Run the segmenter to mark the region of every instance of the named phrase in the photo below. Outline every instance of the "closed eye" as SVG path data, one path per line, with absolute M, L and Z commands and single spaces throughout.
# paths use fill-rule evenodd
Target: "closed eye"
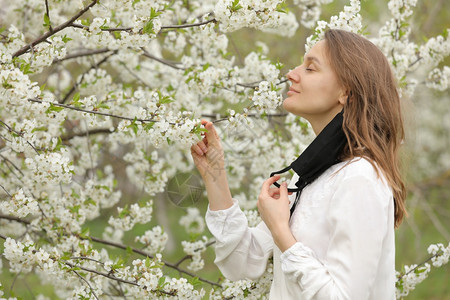
M 306 66 L 305 70 L 309 72 L 315 71 L 312 67 L 311 69 L 311 65 L 307 65 L 309 66 Z

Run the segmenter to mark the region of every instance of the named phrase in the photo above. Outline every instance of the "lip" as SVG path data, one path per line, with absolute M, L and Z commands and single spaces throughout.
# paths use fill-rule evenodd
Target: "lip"
M 291 87 L 290 87 L 288 92 L 287 93 L 288 95 L 292 94 L 296 94 L 300 93 L 300 92 Z

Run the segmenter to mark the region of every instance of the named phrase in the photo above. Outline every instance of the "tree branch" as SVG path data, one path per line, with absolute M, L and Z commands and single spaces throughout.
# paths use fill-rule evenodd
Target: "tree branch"
M 161 30 L 166 29 L 179 29 L 184 28 L 195 27 L 204 25 L 208 24 L 212 22 L 216 23 L 218 21 L 214 18 L 203 22 L 188 24 L 173 25 L 165 26 L 161 26 Z
M 105 62 L 113 55 L 117 53 L 117 51 L 113 51 L 115 52 L 111 53 L 103 58 L 103 59 L 96 64 L 91 66 L 90 68 L 83 73 L 79 81 L 80 82 L 75 82 L 75 83 L 70 90 L 60 102 L 61 103 L 65 103 L 78 86 L 83 80 L 85 76 L 90 70 L 98 68 L 99 66 Z
M 52 62 L 56 63 L 71 59 L 77 58 L 80 57 L 89 56 L 98 54 L 102 54 L 107 52 L 114 51 L 106 48 L 102 48 L 104 49 L 88 50 L 77 53 L 70 54 L 61 59 L 56 59 Z
M 85 271 L 99 275 L 114 280 L 124 283 L 131 284 L 131 285 L 140 286 L 135 282 L 134 282 L 123 279 L 113 276 L 109 275 L 109 274 L 98 271 L 97 270 L 88 268 L 70 263 L 66 261 L 63 263 L 72 268 L 78 268 Z
M 110 246 L 124 250 L 130 249 L 131 248 L 132 252 L 136 253 L 149 258 L 154 258 L 154 256 L 144 251 L 134 248 L 118 243 L 101 239 L 93 236 L 85 237 L 75 234 L 75 236 L 83 240 L 90 240 L 102 244 Z M 176 270 L 181 273 L 188 275 L 192 277 L 197 277 L 201 281 L 209 284 L 215 286 L 221 287 L 221 285 L 217 283 L 200 277 L 188 271 L 181 269 L 176 265 L 163 260 L 164 265 L 171 268 Z M 0 215 L 0 219 L 4 219 L 16 221 L 25 224 L 30 224 L 30 222 L 13 216 Z M 92 272 L 109 278 L 118 280 L 124 283 L 130 283 L 130 282 L 113 277 L 113 278 L 108 277 L 108 274 L 102 273 L 96 270 L 84 269 L 78 265 L 78 267 L 86 271 Z M 64 262 L 72 267 L 75 266 L 67 262 Z M 213 241 L 206 245 L 211 245 L 215 242 Z M 6 240 L 6 237 L 0 236 L 2 238 Z M 136 284 L 131 282 L 131 284 L 138 285 Z
M 56 27 L 42 35 L 32 42 L 24 46 L 12 55 L 12 58 L 17 57 L 25 53 L 30 49 L 31 49 L 36 45 L 44 41 L 51 36 L 71 25 L 76 20 L 87 11 L 96 4 L 97 4 L 99 0 L 93 0 L 90 4 L 81 10 L 70 19 L 64 23 Z
M 13 197 L 12 196 L 1 183 L 0 186 L 5 192 L 9 197 Z
M 194 27 L 205 25 L 212 22 L 218 22 L 214 18 L 213 19 L 202 22 L 189 24 L 171 25 L 165 26 L 161 26 L 161 30 L 178 29 Z M 101 31 L 110 32 L 116 32 L 120 31 L 131 32 L 133 29 L 133 27 L 128 27 L 120 28 L 116 27 L 118 28 L 100 28 Z M 89 26 L 85 25 L 77 24 L 70 24 L 71 28 L 72 27 L 88 30 L 89 30 Z M 141 35 L 143 31 L 143 30 L 142 28 L 138 30 Z
M 81 280 L 85 282 L 90 289 L 92 293 L 95 298 L 96 299 L 98 300 L 99 299 L 96 294 L 90 283 L 82 276 L 77 272 L 74 270 L 71 271 L 74 272 Z
M 6 215 L 0 214 L 0 219 L 5 219 L 7 220 L 14 221 L 27 225 L 31 224 L 30 223 L 30 221 L 13 216 Z
M 177 66 L 178 63 L 174 62 L 173 62 L 159 58 L 156 57 L 150 54 L 143 48 L 141 48 L 143 51 L 143 55 L 146 57 L 159 62 L 175 69 L 181 70 L 185 70 L 185 68 Z
M 0 119 L 0 123 L 4 125 L 4 126 L 9 132 L 13 132 L 14 133 L 22 138 L 23 138 L 23 133 L 20 133 L 11 128 L 11 127 L 1 120 Z M 26 142 L 28 144 L 33 148 L 38 155 L 40 154 L 36 147 L 30 142 L 29 141 L 24 139 Z
M 52 32 L 53 30 L 52 26 L 51 25 L 50 19 L 49 10 L 48 0 L 45 0 L 46 14 L 47 17 L 49 21 L 49 31 Z
M 120 119 L 132 121 L 136 120 L 142 123 L 151 122 L 158 122 L 157 120 L 149 119 L 142 119 L 125 117 L 111 114 L 97 111 L 92 111 L 72 106 L 64 104 L 56 103 L 50 103 L 55 106 L 73 110 L 91 114 L 95 114 Z M 28 99 L 29 102 L 43 103 L 44 101 L 36 99 Z M 169 123 L 169 124 L 173 125 L 177 125 L 174 123 Z
M 84 132 L 74 133 L 68 134 L 70 135 L 61 136 L 61 140 L 63 141 L 67 141 L 70 140 L 75 137 L 81 137 L 93 135 L 97 134 L 110 133 L 111 133 L 110 129 L 108 128 L 101 128 L 99 129 L 94 129 Z
M 183 273 L 192 277 L 197 277 L 199 280 L 209 284 L 215 286 L 221 287 L 221 285 L 212 281 L 199 277 L 196 275 L 188 271 L 181 269 L 175 264 L 170 263 L 165 261 L 162 261 L 164 264 L 166 266 L 176 270 L 181 273 Z M 90 239 L 95 242 L 125 250 L 130 249 L 130 248 L 125 245 L 118 243 L 113 242 L 104 240 L 91 236 L 89 238 L 85 238 L 78 236 L 81 239 Z M 146 257 L 153 258 L 155 257 L 149 254 L 144 251 L 135 248 L 131 248 L 132 252 L 145 256 Z

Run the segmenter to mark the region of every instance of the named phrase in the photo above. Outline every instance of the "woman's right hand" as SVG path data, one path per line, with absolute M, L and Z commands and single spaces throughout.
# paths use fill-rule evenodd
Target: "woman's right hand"
M 207 130 L 203 139 L 199 142 L 191 146 L 191 152 L 194 162 L 204 181 L 215 181 L 220 176 L 225 176 L 224 159 L 224 153 L 220 141 L 220 139 L 214 127 L 213 123 L 202 119 L 201 123 Z

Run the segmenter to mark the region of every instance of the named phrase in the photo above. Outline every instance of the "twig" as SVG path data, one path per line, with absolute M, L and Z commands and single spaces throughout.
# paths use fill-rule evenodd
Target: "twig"
M 79 268 L 82 270 L 96 274 L 111 279 L 121 282 L 137 286 L 140 286 L 135 282 L 134 282 L 123 279 L 113 276 L 109 275 L 109 274 L 98 271 L 97 270 L 88 268 L 70 263 L 66 261 L 63 263 L 72 268 Z
M 83 281 L 87 284 L 91 291 L 93 295 L 97 300 L 99 299 L 96 294 L 90 283 L 83 277 L 74 270 L 71 271 L 73 272 Z
M 85 76 L 89 71 L 93 69 L 97 69 L 100 65 L 107 61 L 111 56 L 117 53 L 117 51 L 114 51 L 114 52 L 106 56 L 100 61 L 97 64 L 93 65 L 81 75 L 79 82 L 75 82 L 75 83 L 70 90 L 60 102 L 61 103 L 65 103 L 78 86 L 83 80 Z
M 64 58 L 60 59 L 56 59 L 53 61 L 54 63 L 61 62 L 67 60 L 81 57 L 94 55 L 101 54 L 112 51 L 114 51 L 106 48 L 102 48 L 104 49 L 88 50 L 77 53 L 73 53 L 65 56 Z
M 171 25 L 165 26 L 161 26 L 161 30 L 178 29 L 193 27 L 195 27 L 205 25 L 212 22 L 218 22 L 214 18 L 213 19 L 202 22 L 189 24 Z M 133 29 L 133 27 L 125 27 L 121 28 L 117 27 L 118 28 L 100 28 L 101 31 L 110 32 L 121 32 L 119 31 L 131 32 Z M 90 26 L 78 24 L 70 24 L 71 28 L 72 27 L 88 30 Z M 142 34 L 143 30 L 144 29 L 140 29 L 138 32 Z
M 5 157 L 2 155 L 0 155 L 0 157 L 8 163 L 12 165 L 16 171 L 17 170 L 23 177 L 24 175 L 24 173 L 10 160 L 6 157 Z M 11 169 L 10 168 L 11 172 L 15 174 Z M 17 178 L 21 179 L 17 176 L 16 174 Z
M 14 221 L 25 224 L 25 225 L 29 225 L 30 223 L 29 221 L 13 216 L 6 215 L 0 214 L 0 219 L 4 219 L 12 221 Z
M 183 273 L 192 277 L 197 277 L 199 280 L 209 284 L 212 285 L 221 287 L 221 285 L 219 284 L 203 278 L 199 277 L 192 273 L 185 270 L 181 269 L 174 264 L 165 261 L 161 261 L 163 262 L 165 266 L 172 268 L 180 272 L 181 273 Z M 104 240 L 91 236 L 89 238 L 85 238 L 78 236 L 79 238 L 84 239 L 90 239 L 95 242 L 115 247 L 121 249 L 126 250 L 130 248 L 122 244 Z M 149 254 L 144 251 L 134 248 L 131 248 L 132 252 L 151 258 L 155 257 Z
M 4 186 L 0 184 L 0 186 L 6 193 L 9 197 L 12 197 L 12 195 L 8 192 Z
M 216 23 L 218 21 L 214 18 L 203 22 L 188 24 L 173 25 L 165 26 L 161 26 L 161 30 L 168 29 L 177 29 L 193 27 L 200 26 L 208 24 L 212 22 Z
M 136 120 L 142 123 L 151 122 L 158 122 L 157 120 L 151 119 L 142 119 L 125 117 L 111 114 L 97 111 L 93 111 L 64 104 L 56 103 L 50 103 L 55 106 L 73 110 L 91 114 L 95 114 L 120 119 L 132 121 Z M 29 102 L 43 103 L 44 101 L 36 99 L 28 99 Z M 172 125 L 176 125 L 176 123 L 168 123 Z
M 81 10 L 70 19 L 64 23 L 56 27 L 42 35 L 32 42 L 24 46 L 12 55 L 12 58 L 17 57 L 25 53 L 30 49 L 31 49 L 36 45 L 44 41 L 51 36 L 64 29 L 69 26 L 82 15 L 86 12 L 98 2 L 98 0 L 93 0 L 90 4 Z
M 226 115 L 205 114 L 202 114 L 201 117 L 212 118 L 216 120 L 226 120 L 228 119 Z M 272 117 L 284 117 L 288 115 L 288 113 L 278 113 L 276 114 L 268 114 L 264 116 L 271 118 Z M 262 115 L 258 114 L 247 114 L 247 117 L 259 117 Z
M 45 0 L 46 14 L 47 17 L 49 21 L 49 31 L 52 32 L 53 30 L 52 26 L 51 25 L 50 19 L 49 10 L 48 0 Z
M 403 277 L 414 271 L 418 268 L 424 265 L 435 257 L 436 257 L 442 254 L 442 252 L 440 249 L 438 252 L 421 263 L 419 264 L 415 267 L 404 274 L 400 274 L 397 278 L 400 280 Z
M 166 65 L 171 67 L 175 69 L 181 70 L 185 70 L 185 68 L 177 66 L 175 62 L 168 61 L 160 58 L 158 58 L 150 54 L 143 48 L 142 47 L 143 53 L 143 55 L 146 57 L 159 62 Z
M 70 135 L 61 136 L 61 140 L 63 141 L 67 141 L 70 140 L 75 137 L 81 137 L 93 135 L 98 134 L 107 133 L 111 133 L 111 130 L 108 128 L 101 128 L 99 129 L 94 129 L 84 132 L 74 133 L 68 134 Z
M 72 268 L 79 268 L 82 270 L 93 273 L 98 275 L 103 276 L 109 279 L 115 280 L 119 282 L 126 283 L 131 285 L 140 286 L 138 283 L 123 279 L 113 276 L 109 274 L 98 271 L 97 270 L 84 267 L 77 265 L 72 264 L 68 262 L 64 262 L 66 265 Z M 167 292 L 163 290 L 154 290 L 154 292 L 159 292 L 168 295 L 172 295 L 173 297 L 173 292 Z
M 23 138 L 23 133 L 20 133 L 11 128 L 11 127 L 1 120 L 0 119 L 0 123 L 4 125 L 9 132 L 13 132 L 14 133 L 22 138 Z M 32 145 L 29 141 L 24 139 L 27 143 L 28 144 L 33 148 L 38 155 L 40 154 L 39 152 L 34 145 Z

